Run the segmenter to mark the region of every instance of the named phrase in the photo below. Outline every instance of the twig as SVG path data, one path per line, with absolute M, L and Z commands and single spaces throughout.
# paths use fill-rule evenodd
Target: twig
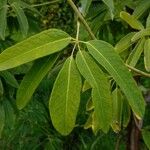
M 143 76 L 148 77 L 150 78 L 150 74 L 137 69 L 127 64 L 125 64 L 128 68 L 137 73 Z
M 83 24 L 88 32 L 92 39 L 96 39 L 96 38 L 88 24 L 78 9 L 72 0 L 67 0 L 70 5 L 73 9 L 80 20 L 82 24 L 83 22 Z
M 47 5 L 56 3 L 60 1 L 61 0 L 53 0 L 55 1 L 40 3 L 42 4 L 36 4 L 30 6 L 32 7 L 37 7 Z

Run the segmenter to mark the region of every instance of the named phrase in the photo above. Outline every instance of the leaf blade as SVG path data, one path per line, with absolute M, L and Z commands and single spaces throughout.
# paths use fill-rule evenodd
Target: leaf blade
M 60 30 L 54 29 L 49 29 L 33 36 L 17 44 L 3 51 L 0 55 L 0 71 L 12 68 L 34 60 L 57 52 L 62 50 L 64 48 L 70 43 L 71 37 L 66 33 Z
M 94 40 L 86 43 L 88 49 L 90 53 L 106 70 L 111 74 L 126 96 L 131 107 L 136 116 L 140 119 L 143 117 L 145 110 L 145 103 L 143 97 L 136 84 L 131 75 L 125 66 L 123 62 L 117 53 L 115 53 L 115 51 L 113 47 L 109 44 L 103 41 L 98 40 Z
M 79 51 L 77 55 L 76 60 L 77 66 L 80 72 L 83 76 L 88 82 L 92 87 L 92 99 L 93 101 L 95 114 L 97 119 L 99 123 L 100 128 L 105 132 L 107 132 L 111 123 L 112 115 L 112 103 L 110 95 L 109 86 L 107 79 L 104 75 L 103 73 L 97 65 L 89 55 L 84 50 L 83 52 Z
M 17 108 L 20 110 L 24 108 L 29 102 L 34 92 L 42 80 L 48 72 L 53 66 L 57 59 L 58 58 L 57 55 L 53 55 L 50 57 L 44 58 L 39 60 L 35 62 L 29 71 L 24 77 L 21 83 L 17 92 L 16 101 Z
M 54 84 L 50 99 L 49 104 L 50 115 L 52 120 L 53 126 L 54 124 L 55 129 L 63 135 L 68 135 L 72 130 L 75 125 L 75 122 L 78 109 L 80 101 L 81 81 L 81 79 L 75 63 L 73 58 L 71 55 L 66 61 L 63 67 L 59 73 Z
M 144 46 L 144 60 L 145 68 L 149 73 L 150 71 L 150 38 L 146 40 Z

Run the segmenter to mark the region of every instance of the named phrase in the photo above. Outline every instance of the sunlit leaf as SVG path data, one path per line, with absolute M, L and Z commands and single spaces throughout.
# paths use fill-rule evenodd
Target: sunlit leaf
M 49 29 L 33 36 L 17 44 L 3 51 L 0 55 L 0 71 L 12 68 L 20 65 L 34 60 L 38 58 L 45 57 L 43 56 L 49 55 L 56 52 L 60 51 L 69 44 L 71 39 L 69 35 L 66 33 L 60 30 L 54 29 Z
M 143 25 L 133 16 L 126 12 L 122 11 L 120 14 L 120 17 L 126 22 L 133 28 L 139 30 L 144 29 Z
M 149 14 L 146 21 L 146 28 L 150 28 L 150 12 Z
M 76 65 L 72 56 L 66 60 L 66 61 L 63 67 L 59 73 L 54 84 L 50 99 L 49 104 L 50 115 L 52 120 L 52 122 L 57 131 L 58 131 L 63 135 L 67 135 L 71 132 L 75 125 L 75 122 L 77 113 L 79 106 L 80 100 L 81 82 L 81 78 L 76 66 Z
M 16 102 L 18 109 L 21 109 L 25 107 L 30 100 L 34 92 L 40 83 L 41 81 L 45 76 L 48 72 L 53 66 L 57 59 L 57 56 L 52 55 L 52 56 L 38 60 L 35 62 L 29 71 L 24 77 L 21 83 L 17 92 L 17 98 Z
M 133 78 L 131 74 L 125 66 L 123 62 L 119 56 L 115 51 L 114 49 L 110 44 L 103 41 L 98 40 L 94 40 L 86 43 L 88 49 L 92 56 L 109 72 L 120 87 L 121 89 L 124 93 L 127 98 L 130 105 L 137 118 L 141 119 L 143 117 L 145 110 L 145 103 L 142 95 L 139 89 L 138 88 L 136 83 Z
M 86 15 L 88 12 L 88 10 L 92 2 L 92 0 L 81 0 L 81 11 L 84 16 L 86 16 Z

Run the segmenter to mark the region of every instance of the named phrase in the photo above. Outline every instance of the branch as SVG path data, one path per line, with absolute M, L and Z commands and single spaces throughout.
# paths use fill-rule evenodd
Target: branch
M 80 20 L 85 27 L 85 28 L 88 32 L 92 39 L 96 39 L 96 38 L 88 24 L 78 9 L 72 0 L 67 0 L 70 5 L 73 9 Z

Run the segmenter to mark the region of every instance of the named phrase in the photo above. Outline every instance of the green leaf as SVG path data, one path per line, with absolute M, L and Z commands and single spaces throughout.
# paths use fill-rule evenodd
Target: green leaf
M 149 73 L 150 71 L 150 38 L 146 40 L 144 46 L 144 60 L 145 68 Z
M 150 28 L 150 12 L 149 14 L 146 21 L 146 28 Z
M 49 71 L 52 68 L 58 57 L 56 55 L 52 55 L 51 57 L 42 58 L 42 59 L 36 61 L 28 72 L 24 77 L 21 83 L 17 92 L 17 94 L 16 98 L 17 98 L 16 102 L 18 109 L 21 109 L 25 107 L 30 100 L 34 92 L 42 80 Z
M 5 113 L 4 108 L 1 102 L 0 104 L 0 140 L 2 137 L 2 132 L 4 128 L 5 124 Z
M 129 105 L 125 97 L 123 99 L 123 119 L 122 117 L 123 127 L 126 128 L 127 127 L 130 121 L 131 114 L 131 110 Z
M 127 49 L 133 44 L 135 43 L 133 42 L 131 42 L 131 38 L 136 34 L 136 32 L 132 32 L 130 33 L 125 36 L 116 44 L 115 49 L 117 53 L 120 53 Z
M 144 38 L 139 41 L 138 42 L 133 50 L 130 54 L 126 62 L 128 64 L 133 67 L 135 67 L 135 66 L 137 63 L 142 53 L 144 48 L 145 38 Z
M 145 103 L 143 97 L 134 80 L 131 74 L 125 66 L 123 62 L 119 56 L 115 51 L 113 47 L 110 44 L 100 40 L 94 40 L 92 41 L 86 42 L 87 47 L 92 56 L 109 72 L 120 87 L 121 89 L 124 93 L 127 98 L 130 105 L 137 118 L 140 119 L 144 116 L 145 108 Z
M 72 56 L 71 56 L 65 62 L 63 67 L 59 73 L 54 84 L 50 99 L 49 104 L 50 115 L 52 120 L 52 122 L 57 131 L 61 133 L 63 135 L 67 135 L 71 132 L 75 125 L 76 116 L 77 114 L 80 101 L 81 82 L 81 78 L 76 66 L 76 65 Z
M 60 30 L 54 29 L 49 29 L 33 36 L 17 44 L 3 51 L 0 55 L 0 71 L 12 68 L 20 65 L 26 63 L 53 53 L 55 53 L 61 50 L 67 46 L 70 43 L 71 37 L 69 37 L 69 35 L 64 32 Z
M 3 95 L 4 91 L 3 84 L 1 78 L 0 79 L 0 97 Z
M 8 129 L 13 129 L 15 123 L 16 117 L 14 110 L 12 106 L 12 105 L 9 100 L 5 99 L 4 100 L 3 105 L 4 103 L 5 117 L 5 121 L 6 127 L 10 128 Z
M 113 116 L 112 127 L 114 131 L 114 132 L 118 133 L 121 129 L 122 115 L 123 106 L 123 102 L 121 93 L 117 87 L 112 93 L 113 101 Z
M 88 129 L 92 127 L 92 117 L 93 113 L 91 113 L 88 118 L 85 124 L 84 125 L 84 129 Z
M 108 7 L 110 12 L 111 18 L 112 20 L 114 17 L 114 4 L 113 0 L 102 0 L 107 6 Z
M 148 29 L 144 29 L 138 32 L 132 37 L 131 41 L 134 42 L 141 38 L 145 37 L 146 36 L 150 36 L 150 28 L 146 28 Z
M 99 125 L 101 129 L 105 132 L 107 132 L 111 123 L 112 115 L 112 104 L 109 87 L 110 87 L 108 82 L 107 79 L 104 74 L 100 69 L 99 67 L 94 61 L 90 55 L 84 51 L 80 51 L 77 53 L 76 60 L 77 66 L 80 72 L 87 81 L 92 87 L 92 97 L 94 108 L 95 114 L 100 125 Z
M 7 4 L 7 0 L 3 0 L 3 2 L 0 2 L 1 3 L 0 6 L 0 22 L 1 20 L 0 25 L 0 38 L 3 40 L 5 40 L 5 33 L 7 25 L 7 12 L 8 8 Z
M 142 135 L 145 143 L 147 146 L 149 150 L 150 148 L 150 131 L 149 131 L 145 129 L 142 130 Z
M 121 13 L 120 11 L 120 17 L 126 22 L 134 29 L 140 30 L 145 28 L 144 27 L 141 23 L 142 22 L 140 22 L 133 16 L 126 12 L 122 11 Z
M 81 9 L 81 11 L 84 16 L 86 16 L 86 15 L 88 12 L 90 6 L 92 2 L 92 0 L 81 0 L 82 11 Z
M 29 26 L 28 21 L 23 9 L 20 7 L 19 3 L 15 2 L 14 1 L 11 5 L 15 12 L 17 16 L 17 17 L 20 27 L 22 34 L 26 37 L 28 32 Z
M 89 83 L 85 80 L 82 88 L 82 92 L 84 92 L 90 89 L 91 89 L 91 87 Z
M 142 0 L 134 10 L 133 15 L 136 19 L 140 18 L 144 13 L 145 12 L 150 8 L 150 1 L 148 0 Z
M 4 81 L 13 87 L 16 88 L 20 87 L 19 86 L 19 85 L 17 81 L 14 76 L 15 75 L 13 75 L 8 71 L 2 71 L 1 73 L 0 71 L 0 76 L 1 76 L 6 80 Z
M 86 111 L 92 111 L 90 110 L 94 109 L 94 107 L 93 102 L 91 97 L 90 97 L 87 102 L 86 105 Z

